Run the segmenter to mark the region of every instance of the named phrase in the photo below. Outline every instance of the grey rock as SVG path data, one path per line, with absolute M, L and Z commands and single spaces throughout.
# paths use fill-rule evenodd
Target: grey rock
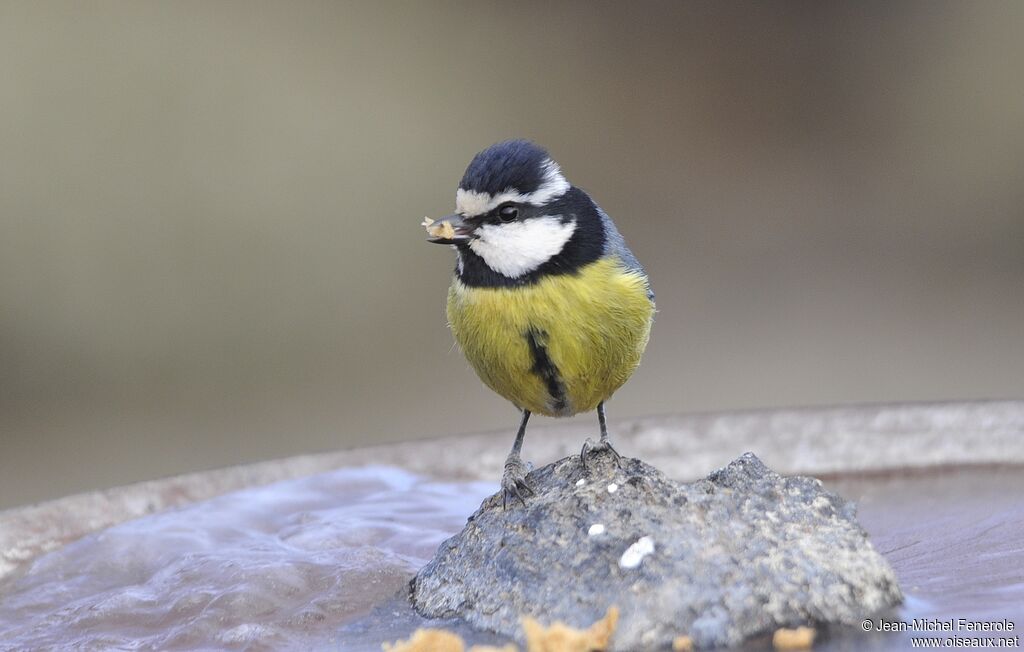
M 888 610 L 903 601 L 896 577 L 855 519 L 855 506 L 808 477 L 781 477 L 750 452 L 704 479 L 689 484 L 677 483 L 640 460 L 623 458 L 619 469 L 608 452 L 592 454 L 586 471 L 574 455 L 534 471 L 527 477 L 536 495 L 503 511 L 500 494 L 487 498 L 460 534 L 448 539 L 410 584 L 413 607 L 428 618 L 458 618 L 476 627 L 521 640 L 520 618 L 527 613 L 546 623 L 558 620 L 583 628 L 603 616 L 608 607 L 615 604 L 622 612 L 614 642 L 616 650 L 663 649 L 678 635 L 688 634 L 699 648 L 732 645 L 786 626 L 834 624 L 857 625 L 867 616 Z

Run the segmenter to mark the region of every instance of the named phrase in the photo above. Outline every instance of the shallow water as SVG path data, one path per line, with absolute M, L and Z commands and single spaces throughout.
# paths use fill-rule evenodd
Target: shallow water
M 428 481 L 392 467 L 343 470 L 233 493 L 209 501 L 131 521 L 90 536 L 37 559 L 23 575 L 5 583 L 0 601 L 0 650 L 71 648 L 85 650 L 128 649 L 233 649 L 262 650 L 326 648 L 341 646 L 337 630 L 393 596 L 431 555 L 442 540 L 463 526 L 466 518 L 497 485 L 486 483 L 448 483 Z
M 1024 626 L 1024 467 L 976 467 L 904 474 L 871 475 L 859 478 L 842 478 L 824 482 L 827 487 L 858 503 L 858 519 L 867 530 L 876 549 L 886 557 L 897 572 L 902 588 L 910 597 L 906 611 L 910 617 L 947 618 L 1016 619 L 1018 634 Z
M 407 582 L 443 539 L 459 530 L 484 497 L 496 490 L 496 483 L 431 481 L 388 466 L 342 470 L 237 492 L 205 502 L 131 521 L 89 536 L 37 559 L 24 572 L 0 585 L 0 650 L 49 649 L 101 650 L 114 649 L 379 650 L 381 641 L 404 637 L 421 623 L 399 596 Z M 835 479 L 825 484 L 860 503 L 860 518 L 878 548 L 892 562 L 909 597 L 900 617 L 1017 619 L 1018 630 L 1024 623 L 1024 472 L 1015 468 L 976 468 L 956 471 Z M 907 649 L 908 640 L 892 635 L 865 637 L 855 632 L 834 632 L 820 649 Z

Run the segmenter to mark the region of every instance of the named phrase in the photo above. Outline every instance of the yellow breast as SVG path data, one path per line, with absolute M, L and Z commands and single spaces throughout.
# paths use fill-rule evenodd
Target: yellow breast
M 638 365 L 649 336 L 654 306 L 649 298 L 646 277 L 626 268 L 615 258 L 603 258 L 580 269 L 576 274 L 550 275 L 529 286 L 502 288 L 465 287 L 456 277 L 448 294 L 447 315 L 456 341 L 484 384 L 520 408 L 550 416 L 566 416 L 595 409 L 626 381 Z

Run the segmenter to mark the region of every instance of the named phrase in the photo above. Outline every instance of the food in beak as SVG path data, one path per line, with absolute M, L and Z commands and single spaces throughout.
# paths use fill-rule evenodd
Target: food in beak
M 428 234 L 432 237 L 447 240 L 451 240 L 455 238 L 455 229 L 449 221 L 445 220 L 438 222 L 426 216 L 421 225 L 425 228 Z

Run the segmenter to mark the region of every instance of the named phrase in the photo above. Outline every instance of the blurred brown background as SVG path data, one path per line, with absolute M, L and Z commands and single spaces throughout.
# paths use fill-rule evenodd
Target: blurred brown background
M 513 430 L 515 411 L 481 386 L 453 346 L 442 315 L 452 252 L 425 243 L 419 221 L 451 210 L 456 184 L 473 153 L 496 140 L 523 135 L 548 146 L 572 181 L 590 191 L 617 222 L 652 276 L 660 308 L 645 364 L 610 405 L 610 416 L 805 404 L 1020 397 L 1024 387 L 1024 2 L 783 3 L 314 2 L 5 2 L 0 9 L 0 508 L 141 479 L 305 452 L 487 429 Z

